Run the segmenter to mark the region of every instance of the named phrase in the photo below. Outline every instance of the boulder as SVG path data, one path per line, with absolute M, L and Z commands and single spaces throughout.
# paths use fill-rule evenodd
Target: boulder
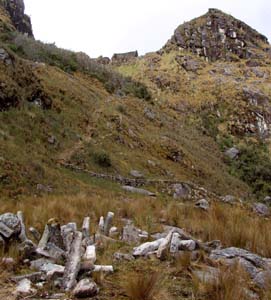
M 236 159 L 240 153 L 240 152 L 237 148 L 233 147 L 225 151 L 225 155 L 231 159 Z
M 146 196 L 150 196 L 155 197 L 156 195 L 156 194 L 147 190 L 139 188 L 137 188 L 130 186 L 122 186 L 122 189 L 128 192 L 134 193 Z
M 140 246 L 133 249 L 133 256 L 137 257 L 138 256 L 146 256 L 148 253 L 156 251 L 165 240 L 165 238 L 163 238 L 152 242 L 148 242 L 141 245 Z
M 130 173 L 130 175 L 136 178 L 144 178 L 144 176 L 140 171 L 136 170 L 131 170 Z
M 184 199 L 189 197 L 191 192 L 191 189 L 185 184 L 175 184 L 172 186 L 173 194 L 173 198 L 176 199 Z
M 90 279 L 83 279 L 78 283 L 73 291 L 73 295 L 77 298 L 86 298 L 93 297 L 97 295 L 99 291 L 99 289 L 94 281 Z
M 7 227 L 9 229 L 13 232 L 12 235 L 19 235 L 21 230 L 21 224 L 19 219 L 17 216 L 17 215 L 10 213 L 7 213 L 0 215 L 0 223 Z
M 209 210 L 210 206 L 208 201 L 206 199 L 202 199 L 200 200 L 195 203 L 195 207 L 198 208 L 199 208 L 206 211 Z
M 30 280 L 28 279 L 24 279 L 19 282 L 14 294 L 17 296 L 21 297 L 30 296 L 32 294 L 36 292 L 36 290 L 32 288 L 32 285 Z
M 265 216 L 266 217 L 270 215 L 270 211 L 269 207 L 262 203 L 255 203 L 253 206 L 253 211 L 259 215 L 261 216 Z

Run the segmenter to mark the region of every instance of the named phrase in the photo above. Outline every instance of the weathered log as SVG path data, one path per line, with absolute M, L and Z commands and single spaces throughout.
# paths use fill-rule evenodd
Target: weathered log
M 83 223 L 82 229 L 83 239 L 88 238 L 90 238 L 90 217 L 85 217 Z
M 153 252 L 157 250 L 159 250 L 158 249 L 163 242 L 164 244 L 165 238 L 162 238 L 152 242 L 148 242 L 141 245 L 140 246 L 133 249 L 133 255 L 136 256 L 144 256 L 148 254 L 149 252 Z
M 112 212 L 108 212 L 107 216 L 105 220 L 104 229 L 104 234 L 107 236 L 109 236 L 109 232 L 113 222 L 114 213 Z
M 65 265 L 65 268 L 63 280 L 63 286 L 64 290 L 69 291 L 74 288 L 76 284 L 76 280 L 78 273 L 80 269 L 81 253 L 82 233 L 78 231 L 76 231 L 74 235 L 74 238 L 72 243 L 71 246 L 70 252 Z
M 29 230 L 29 231 L 32 235 L 37 243 L 38 242 L 39 242 L 41 238 L 41 236 L 39 232 L 34 227 L 30 227 Z
M 160 245 L 157 252 L 157 258 L 162 259 L 164 258 L 170 245 L 173 233 L 174 233 L 174 229 L 172 229 L 168 234 L 166 238 L 164 240 Z

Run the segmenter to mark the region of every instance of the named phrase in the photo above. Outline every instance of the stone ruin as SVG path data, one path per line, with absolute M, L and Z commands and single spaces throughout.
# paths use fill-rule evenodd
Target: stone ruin
M 138 57 L 138 51 L 133 51 L 131 52 L 115 54 L 112 56 L 111 63 L 114 64 L 121 64 L 130 62 Z

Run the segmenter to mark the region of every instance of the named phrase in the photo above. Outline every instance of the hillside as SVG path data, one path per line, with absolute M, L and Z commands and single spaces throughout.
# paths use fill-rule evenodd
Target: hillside
M 267 202 L 271 192 L 271 170 L 270 147 L 271 121 L 271 63 L 270 46 L 266 38 L 242 22 L 213 8 L 205 15 L 180 26 L 162 50 L 139 57 L 137 52 L 114 55 L 112 60 L 104 58 L 92 59 L 85 54 L 57 48 L 54 44 L 45 44 L 34 39 L 30 19 L 24 13 L 24 1 L 1 1 L 0 6 L 0 213 L 23 211 L 28 236 L 32 225 L 41 233 L 45 225 L 55 227 L 72 222 L 80 224 L 85 216 L 90 216 L 91 228 L 87 233 L 95 236 L 93 241 L 89 238 L 81 246 L 96 245 L 99 265 L 111 264 L 114 252 L 129 252 L 142 241 L 147 230 L 147 241 L 155 239 L 151 234 L 164 233 L 166 226 L 176 226 L 184 229 L 195 246 L 195 251 L 175 256 L 166 255 L 163 259 L 120 258 L 121 262 L 114 263 L 115 272 L 111 275 L 99 274 L 94 278 L 101 290 L 96 299 L 125 299 L 138 300 L 169 299 L 212 299 L 207 286 L 201 287 L 193 275 L 198 266 L 217 268 L 224 274 L 229 274 L 219 262 L 209 261 L 209 254 L 217 247 L 208 241 L 220 240 L 223 247 L 238 247 L 270 259 L 270 214 L 259 214 L 254 202 Z M 13 300 L 14 283 L 9 277 L 27 273 L 30 261 L 44 256 L 44 251 L 38 255 L 20 250 L 10 242 L 19 240 L 15 233 L 10 240 L 4 236 L 0 226 L 0 245 L 3 236 L 3 258 L 13 256 L 17 263 L 8 269 L 4 259 L 0 265 L 5 271 L 0 277 L 0 296 Z M 101 233 L 98 228 L 99 217 L 106 216 L 108 211 L 114 212 L 117 234 Z M 145 298 L 130 291 L 142 287 L 141 278 L 149 285 L 153 283 L 160 293 L 156 298 Z M 58 285 L 47 280 L 37 294 L 40 299 L 49 298 L 51 289 L 57 295 Z M 245 288 L 259 299 L 269 299 L 252 278 L 254 282 Z M 130 223 L 143 230 L 138 233 L 129 233 L 131 240 L 118 239 Z M 238 278 L 227 278 L 237 283 L 231 290 L 236 290 L 243 279 L 238 270 Z M 161 284 L 155 276 L 148 278 L 148 274 L 164 273 Z M 63 264 L 68 256 L 63 257 L 53 263 Z M 257 265 L 257 274 L 267 269 Z M 242 293 L 238 299 L 247 299 Z M 130 280 L 138 277 L 138 283 Z M 0 214 L 0 224 L 4 222 Z

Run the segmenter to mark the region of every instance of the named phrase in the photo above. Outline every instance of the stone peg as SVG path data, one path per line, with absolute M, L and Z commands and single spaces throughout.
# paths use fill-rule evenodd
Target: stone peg
M 168 234 L 164 240 L 160 245 L 157 252 L 157 258 L 162 259 L 164 258 L 166 254 L 168 249 L 169 249 L 172 238 L 174 231 L 174 229 L 172 229 Z
M 82 229 L 83 239 L 89 239 L 90 237 L 90 217 L 85 217 L 83 222 Z
M 100 233 L 104 233 L 104 225 L 105 225 L 104 221 L 104 217 L 102 215 L 100 218 L 98 228 L 99 226 L 99 231 Z
M 89 247 L 88 245 L 85 253 L 83 257 L 84 262 L 85 261 L 88 261 L 92 263 L 93 265 L 96 261 L 96 249 L 95 245 L 90 245 Z
M 107 216 L 105 220 L 104 229 L 104 234 L 107 236 L 109 236 L 109 232 L 113 222 L 114 213 L 112 212 L 108 212 Z
M 31 233 L 34 238 L 36 242 L 39 242 L 41 238 L 41 236 L 37 229 L 33 228 L 35 227 L 30 227 L 29 230 L 30 234 Z
M 81 232 L 77 231 L 76 231 L 74 235 L 70 250 L 69 255 L 66 262 L 65 267 L 63 281 L 63 287 L 65 291 L 70 291 L 75 287 L 76 283 L 77 276 L 80 270 L 81 262 L 81 248 L 82 240 L 83 236 Z

